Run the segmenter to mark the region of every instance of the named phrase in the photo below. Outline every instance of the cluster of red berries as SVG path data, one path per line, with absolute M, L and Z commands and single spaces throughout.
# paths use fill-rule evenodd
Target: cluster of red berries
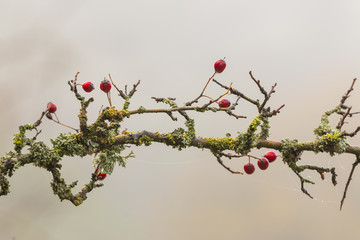
M 216 61 L 214 65 L 215 73 L 221 73 L 225 70 L 226 66 L 226 63 L 224 59 L 219 59 L 221 60 Z M 223 99 L 219 101 L 218 104 L 220 108 L 226 108 L 230 107 L 230 101 L 226 99 Z
M 102 80 L 104 81 L 101 81 L 100 85 L 100 89 L 106 93 L 108 93 L 110 91 L 111 87 L 111 83 L 106 79 Z M 82 84 L 80 84 L 85 92 L 90 92 L 94 90 L 95 88 L 92 82 L 86 82 Z
M 103 92 L 107 93 L 110 91 L 111 87 L 111 83 L 106 79 L 104 79 L 100 84 L 100 88 Z M 86 82 L 82 84 L 80 84 L 85 92 L 90 92 L 94 90 L 95 89 L 93 83 L 91 82 Z M 49 102 L 47 106 L 47 111 L 51 113 L 54 113 L 57 109 L 56 105 L 54 103 L 50 102 Z
M 274 152 L 270 151 L 268 152 L 266 152 L 265 156 L 259 159 L 258 159 L 257 163 L 258 167 L 262 170 L 266 170 L 268 168 L 269 164 L 270 163 L 276 160 L 277 156 Z M 247 174 L 251 174 L 255 171 L 255 167 L 250 161 L 244 165 L 244 170 Z

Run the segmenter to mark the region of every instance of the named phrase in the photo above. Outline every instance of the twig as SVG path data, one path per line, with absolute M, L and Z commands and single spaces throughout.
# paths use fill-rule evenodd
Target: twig
M 233 174 L 240 174 L 242 175 L 243 173 L 239 171 L 234 171 L 229 167 L 225 165 L 221 159 L 221 158 L 220 156 L 216 156 L 218 163 L 222 166 L 227 170 Z
M 236 119 L 243 118 L 247 118 L 247 116 L 239 115 L 233 113 L 233 112 L 229 110 L 225 112 L 227 113 L 227 114 L 236 118 Z
M 345 119 L 349 114 L 351 110 L 351 107 L 348 107 L 347 111 L 342 115 L 342 117 L 339 122 L 337 126 L 335 127 L 340 131 L 345 122 Z
M 248 97 L 246 95 L 231 87 L 226 86 L 214 79 L 212 80 L 220 86 L 224 88 L 229 89 L 230 93 L 236 95 L 253 104 L 257 107 L 260 114 L 264 114 L 264 111 L 266 103 L 267 103 L 271 96 L 275 91 L 276 83 L 273 85 L 269 93 L 261 86 L 260 81 L 260 80 L 255 79 L 251 71 L 249 73 L 251 78 L 256 84 L 258 87 L 260 91 L 264 96 L 264 99 L 261 105 L 259 100 L 255 100 Z M 281 107 L 276 110 L 270 111 L 272 112 L 265 114 L 269 117 L 273 116 L 280 112 L 280 109 L 286 105 L 282 105 Z
M 346 136 L 348 136 L 352 137 L 356 135 L 360 130 L 360 126 L 356 128 L 356 130 L 351 133 L 344 132 L 343 134 Z
M 56 119 L 56 120 L 52 118 L 49 120 L 51 120 L 63 126 L 67 127 L 76 131 L 77 132 L 79 132 L 79 130 L 67 125 L 60 122 L 56 114 L 57 113 L 52 113 L 55 115 Z
M 108 75 L 110 80 L 112 84 L 116 89 L 119 93 L 119 96 L 121 91 L 117 86 L 116 86 L 112 79 L 111 75 L 109 73 Z
M 343 105 L 347 99 L 349 96 L 350 98 L 350 92 L 354 90 L 353 89 L 355 83 L 357 79 L 355 78 L 354 78 L 351 85 L 349 89 L 343 96 L 340 102 L 340 105 Z
M 261 93 L 263 93 L 264 97 L 263 103 L 258 106 L 259 113 L 263 110 L 267 102 L 270 98 L 272 93 L 276 92 L 275 91 L 275 87 L 277 86 L 277 83 L 274 84 L 271 89 L 269 93 L 261 86 L 260 81 L 261 80 L 256 80 L 252 73 L 252 71 L 250 71 L 249 74 L 254 82 L 255 82 L 260 90 Z
M 137 83 L 133 85 L 133 88 L 128 95 L 130 97 L 132 97 L 136 91 L 136 89 L 140 83 L 140 81 L 139 79 Z
M 224 85 L 217 81 L 217 80 L 214 79 L 212 80 L 220 86 L 226 89 L 230 89 L 230 92 L 230 93 L 240 97 L 249 102 L 257 106 L 259 105 L 259 102 L 248 97 L 244 94 L 233 88 L 232 87 L 230 88 L 229 87 Z
M 249 71 L 249 74 L 252 79 L 257 85 L 259 88 L 261 92 L 261 94 L 262 92 L 264 96 L 267 97 L 268 95 L 265 89 L 261 86 L 260 81 L 261 80 L 256 80 L 252 73 L 252 71 Z
M 235 155 L 233 154 L 220 152 L 219 154 L 220 156 L 224 156 L 230 159 L 233 158 L 239 158 L 246 157 L 253 158 L 257 160 L 258 160 L 262 159 L 255 156 L 247 154 L 239 155 Z
M 32 140 L 36 140 L 37 136 L 43 131 L 41 130 L 37 131 L 39 130 L 35 129 L 37 133 L 36 134 L 32 139 Z
M 186 103 L 185 105 L 188 106 L 190 106 L 194 103 L 198 102 L 198 100 L 202 97 L 204 92 L 208 85 L 211 79 L 216 75 L 216 70 L 214 73 L 208 80 L 200 95 L 198 97 L 191 101 Z
M 277 115 L 279 112 L 280 114 L 280 110 L 286 105 L 284 104 L 282 105 L 278 108 L 279 109 L 274 110 L 269 113 L 269 117 Z
M 308 196 L 309 196 L 312 200 L 313 198 L 305 188 L 304 185 L 305 182 L 309 183 L 314 184 L 313 182 L 309 181 L 309 180 L 302 177 L 298 172 L 294 171 L 297 176 L 299 177 L 301 184 L 301 188 L 302 192 Z
M 357 154 L 357 158 L 356 161 L 351 165 L 353 165 L 348 178 L 344 191 L 342 199 L 340 205 L 340 210 L 341 210 L 346 197 L 348 188 L 352 179 L 352 176 L 357 165 L 360 163 L 360 159 L 358 155 Z

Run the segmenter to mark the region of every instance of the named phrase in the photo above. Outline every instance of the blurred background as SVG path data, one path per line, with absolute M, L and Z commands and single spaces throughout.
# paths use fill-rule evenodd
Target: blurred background
M 141 82 L 129 108 L 157 108 L 166 106 L 154 103 L 151 97 L 176 97 L 179 106 L 198 96 L 212 72 L 215 60 L 226 57 L 227 69 L 215 78 L 225 84 L 230 84 L 252 98 L 263 98 L 247 73 L 251 70 L 267 90 L 277 82 L 276 92 L 268 103 L 274 109 L 285 103 L 282 113 L 271 119 L 271 139 L 279 140 L 287 138 L 308 141 L 314 140 L 313 129 L 318 126 L 322 114 L 337 105 L 355 77 L 359 77 L 360 65 L 360 2 L 327 0 L 309 1 L 210 0 L 172 1 L 160 0 L 104 1 L 14 1 L 0 0 L 0 108 L 1 156 L 12 149 L 12 139 L 21 124 L 35 122 L 50 100 L 58 106 L 57 116 L 63 122 L 76 128 L 79 104 L 66 83 L 79 71 L 79 82 L 93 81 L 97 90 L 87 95 L 96 98 L 89 108 L 89 122 L 94 121 L 102 105 L 107 106 L 106 96 L 99 89 L 100 81 L 110 73 L 118 87 L 131 86 L 140 78 Z M 52 192 L 50 174 L 42 169 L 29 166 L 19 169 L 10 180 L 12 193 L 0 198 L 0 239 L 46 239 L 50 240 L 71 239 L 170 239 L 174 240 L 251 239 L 325 239 L 330 240 L 341 239 L 354 240 L 360 237 L 358 224 L 360 220 L 359 169 L 355 171 L 343 209 L 339 212 L 339 204 L 354 157 L 346 154 L 331 157 L 326 154 L 304 153 L 301 164 L 314 164 L 326 167 L 336 167 L 339 185 L 332 186 L 329 174 L 323 182 L 317 173 L 304 172 L 304 176 L 317 183 L 306 187 L 316 199 L 311 199 L 301 192 L 299 179 L 279 158 L 265 171 L 256 170 L 253 175 L 233 175 L 220 166 L 209 151 L 196 149 L 175 150 L 158 143 L 148 147 L 132 147 L 137 157 L 129 160 L 126 168 L 117 167 L 104 181 L 105 186 L 90 193 L 87 200 L 79 208 L 66 201 L 62 203 Z M 236 113 L 249 118 L 236 120 L 223 113 L 189 113 L 195 118 L 198 136 L 219 137 L 245 130 L 257 111 L 252 106 L 241 100 Z M 166 132 L 184 125 L 183 118 L 174 123 L 166 114 L 134 116 L 123 123 L 122 128 L 132 131 L 148 130 Z M 66 182 L 79 180 L 78 190 L 87 182 L 93 169 L 91 157 L 85 158 L 64 158 L 62 171 Z M 61 132 L 72 131 L 45 119 L 40 128 L 42 132 L 38 139 L 48 143 Z M 360 111 L 360 86 L 358 82 L 348 102 L 355 111 Z M 225 91 L 211 83 L 205 94 L 216 97 Z M 359 116 L 353 116 L 345 127 L 350 132 L 360 125 Z M 226 162 L 234 169 L 242 170 L 245 159 Z M 123 100 L 112 92 L 112 103 L 120 108 Z M 251 153 L 261 157 L 267 150 L 262 148 Z M 359 135 L 348 141 L 359 147 Z M 333 127 L 338 121 L 339 117 L 333 117 Z M 229 100 L 235 101 L 235 96 L 228 96 Z

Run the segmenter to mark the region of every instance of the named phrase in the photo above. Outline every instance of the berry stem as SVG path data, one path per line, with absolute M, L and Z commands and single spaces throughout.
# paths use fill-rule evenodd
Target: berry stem
M 56 119 L 57 120 L 53 119 L 50 119 L 57 123 L 63 126 L 67 127 L 76 131 L 77 132 L 79 132 L 79 130 L 67 125 L 60 122 L 56 114 L 57 113 L 52 113 L 55 115 Z
M 200 95 L 201 96 L 202 96 L 209 83 L 213 77 L 214 77 L 217 72 L 215 71 L 213 75 L 209 78 L 205 86 Z
M 110 92 L 107 92 L 107 96 L 110 106 L 111 107 L 112 107 L 111 98 Z

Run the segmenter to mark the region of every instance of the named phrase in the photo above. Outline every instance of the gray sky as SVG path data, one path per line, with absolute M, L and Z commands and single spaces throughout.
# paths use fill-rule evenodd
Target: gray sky
M 12 1 L 0 0 L 0 81 L 3 86 L 0 90 L 1 132 L 1 155 L 12 149 L 12 138 L 20 124 L 35 122 L 49 101 L 57 103 L 59 120 L 76 127 L 79 105 L 66 83 L 79 71 L 79 82 L 92 81 L 97 89 L 101 80 L 110 73 L 118 86 L 131 85 L 140 79 L 141 83 L 131 104 L 131 108 L 160 106 L 151 101 L 151 97 L 176 97 L 179 105 L 198 96 L 207 80 L 212 75 L 214 62 L 226 56 L 227 68 L 215 78 L 225 84 L 232 82 L 234 87 L 254 98 L 262 97 L 247 73 L 251 70 L 267 89 L 277 82 L 276 92 L 269 103 L 274 108 L 286 104 L 280 115 L 272 119 L 271 139 L 278 140 L 287 138 L 308 141 L 314 140 L 313 130 L 319 123 L 322 114 L 336 105 L 355 77 L 359 77 L 360 65 L 360 2 L 327 0 L 309 1 L 206 0 L 176 1 L 155 0 L 115 1 Z M 314 163 L 327 167 L 336 166 L 340 183 L 334 188 L 329 178 L 322 182 L 317 174 L 305 172 L 305 176 L 316 181 L 316 185 L 306 187 L 317 198 L 313 201 L 300 192 L 299 179 L 278 159 L 265 171 L 256 170 L 252 176 L 235 176 L 223 169 L 209 152 L 196 149 L 187 149 L 180 152 L 158 144 L 147 147 L 133 148 L 137 158 L 129 160 L 126 170 L 118 167 L 104 182 L 106 186 L 91 193 L 88 200 L 78 208 L 59 200 L 50 189 L 50 174 L 40 169 L 29 166 L 18 171 L 11 180 L 11 194 L 0 199 L 0 239 L 115 239 L 207 239 L 295 239 L 359 239 L 360 232 L 357 226 L 360 219 L 359 193 L 360 177 L 356 171 L 342 213 L 338 209 L 345 182 L 354 159 L 348 155 L 331 157 L 324 154 L 303 154 L 303 164 Z M 249 118 L 236 120 L 223 113 L 190 114 L 195 118 L 198 135 L 218 137 L 243 131 L 256 113 L 252 106 L 240 101 L 237 113 Z M 146 116 L 140 115 L 124 123 L 122 127 L 134 131 L 149 130 L 167 132 L 183 125 L 183 121 L 173 122 L 165 115 Z M 80 185 L 87 180 L 92 169 L 91 158 L 70 158 L 63 161 L 63 173 L 68 182 L 78 180 Z M 40 139 L 44 141 L 68 130 L 51 122 L 44 122 Z M 94 90 L 95 103 L 89 109 L 90 121 L 94 120 L 101 106 L 107 104 L 105 95 Z M 349 102 L 359 112 L 360 90 L 357 84 Z M 211 84 L 207 90 L 208 95 L 217 96 L 224 91 Z M 353 117 L 345 127 L 350 131 L 359 125 L 359 117 Z M 242 169 L 244 160 L 232 162 L 232 167 Z M 113 103 L 121 108 L 123 102 L 113 94 Z M 267 149 L 261 149 L 251 153 L 260 157 Z M 359 145 L 359 137 L 350 140 L 351 144 Z

